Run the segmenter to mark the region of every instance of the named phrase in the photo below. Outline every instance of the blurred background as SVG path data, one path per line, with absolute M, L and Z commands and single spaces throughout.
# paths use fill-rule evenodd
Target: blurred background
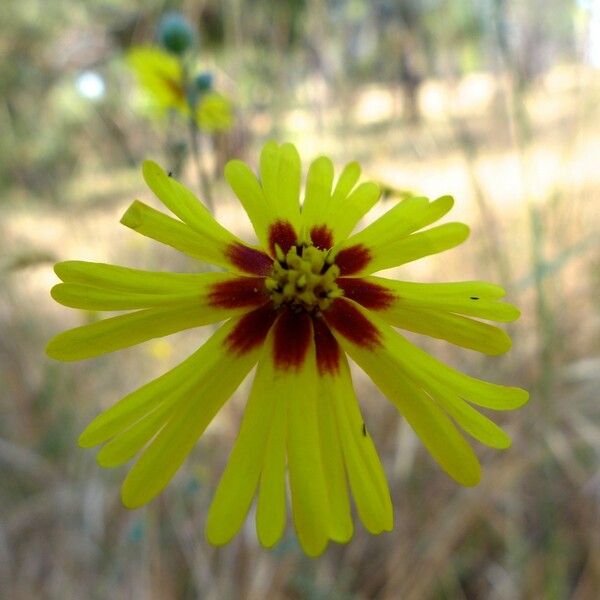
M 3 0 L 0 6 L 0 591 L 2 598 L 265 599 L 596 599 L 600 593 L 600 316 L 598 310 L 600 291 L 600 0 L 211 0 L 138 2 L 131 0 Z M 428 339 L 412 337 L 423 348 L 472 375 L 531 390 L 531 402 L 522 410 L 497 416 L 515 440 L 506 453 L 477 448 L 486 473 L 476 489 L 462 489 L 441 473 L 395 410 L 357 370 L 354 377 L 368 427 L 382 457 L 394 500 L 395 531 L 373 538 L 358 525 L 354 539 L 346 546 L 333 545 L 316 561 L 302 556 L 291 528 L 273 552 L 258 547 L 252 516 L 234 542 L 221 550 L 209 547 L 202 536 L 207 507 L 236 435 L 248 387 L 247 381 L 213 424 L 167 490 L 147 508 L 131 512 L 121 507 L 118 490 L 126 469 L 104 470 L 96 465 L 93 451 L 77 448 L 78 433 L 103 408 L 176 363 L 206 339 L 207 331 L 193 330 L 86 362 L 60 365 L 44 357 L 44 344 L 57 332 L 101 317 L 57 306 L 49 296 L 55 260 L 76 259 L 100 261 L 156 270 L 195 271 L 204 267 L 117 224 L 132 199 L 154 200 L 141 179 L 141 160 L 153 157 L 213 204 L 218 218 L 243 238 L 252 239 L 248 221 L 219 174 L 228 158 L 241 157 L 256 166 L 261 143 L 270 138 L 297 143 L 305 163 L 325 152 L 339 168 L 349 160 L 360 160 L 366 176 L 381 183 L 385 197 L 368 222 L 409 192 L 456 196 L 454 216 L 472 226 L 471 240 L 458 249 L 397 269 L 394 276 L 425 281 L 484 279 L 501 283 L 524 314 L 509 330 L 515 345 L 506 356 L 489 358 Z M 136 46 L 160 48 L 159 22 L 171 10 L 182 11 L 193 31 L 184 74 L 203 95 L 209 87 L 230 102 L 231 116 L 218 128 L 185 113 L 200 97 L 184 98 L 183 108 L 159 107 L 127 57 Z

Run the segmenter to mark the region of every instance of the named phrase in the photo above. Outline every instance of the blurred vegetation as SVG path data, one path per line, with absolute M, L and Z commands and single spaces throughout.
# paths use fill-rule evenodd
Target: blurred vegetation
M 527 598 L 595 600 L 600 586 L 600 407 L 597 400 L 600 377 L 600 249 L 598 243 L 600 184 L 600 57 L 593 54 L 600 28 L 600 3 L 593 0 L 405 0 L 228 0 L 224 1 L 4 0 L 0 5 L 0 405 L 0 595 L 9 598 L 109 598 L 506 599 Z M 168 490 L 146 509 L 130 512 L 120 506 L 118 491 L 124 473 L 100 470 L 91 452 L 77 449 L 76 439 L 85 424 L 103 407 L 180 360 L 206 337 L 205 331 L 192 331 L 86 363 L 60 366 L 44 358 L 44 342 L 60 329 L 99 317 L 56 307 L 49 298 L 53 260 L 88 259 L 153 269 L 193 270 L 199 267 L 177 254 L 121 230 L 116 221 L 134 197 L 150 198 L 138 172 L 142 158 L 156 158 L 199 192 L 187 127 L 170 119 L 154 120 L 145 109 L 124 56 L 131 47 L 156 43 L 156 23 L 167 10 L 181 10 L 199 33 L 196 60 L 237 107 L 234 129 L 206 136 L 202 167 L 209 172 L 217 215 L 242 237 L 250 228 L 220 177 L 224 162 L 235 155 L 256 164 L 257 148 L 270 136 L 297 143 L 305 159 L 329 153 L 338 165 L 356 158 L 385 189 L 384 209 L 410 190 L 457 197 L 456 217 L 472 225 L 473 237 L 462 249 L 399 270 L 401 278 L 426 280 L 485 279 L 501 281 L 524 315 L 511 329 L 515 347 L 506 357 L 489 359 L 420 338 L 416 343 L 473 375 L 531 389 L 529 407 L 503 419 L 515 442 L 507 453 L 481 452 L 487 474 L 478 489 L 460 489 L 439 472 L 391 406 L 357 372 L 356 385 L 389 478 L 395 505 L 396 530 L 375 538 L 360 530 L 348 546 L 333 546 L 315 562 L 302 556 L 291 534 L 271 553 L 257 547 L 252 519 L 231 546 L 216 550 L 204 543 L 202 532 L 207 506 L 238 428 L 247 384 L 211 428 Z

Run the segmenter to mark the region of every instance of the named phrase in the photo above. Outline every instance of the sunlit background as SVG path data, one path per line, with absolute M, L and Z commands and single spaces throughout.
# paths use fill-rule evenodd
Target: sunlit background
M 600 0 L 194 0 L 187 2 L 115 0 L 3 0 L 0 4 L 0 592 L 1 598 L 264 599 L 596 599 L 600 591 L 600 314 Z M 201 195 L 210 193 L 218 218 L 243 238 L 253 240 L 249 223 L 221 177 L 224 162 L 238 156 L 256 166 L 259 148 L 269 138 L 296 143 L 306 163 L 322 153 L 330 154 L 338 168 L 356 158 L 384 190 L 384 201 L 367 220 L 394 205 L 407 192 L 456 196 L 454 216 L 472 226 L 471 240 L 456 250 L 394 270 L 397 277 L 427 281 L 483 279 L 501 283 L 524 314 L 509 330 L 515 344 L 507 356 L 490 358 L 412 335 L 420 346 L 473 375 L 531 390 L 529 406 L 498 418 L 515 440 L 505 453 L 477 448 L 486 472 L 479 488 L 463 490 L 440 471 L 393 408 L 357 369 L 354 377 L 369 429 L 381 454 L 393 494 L 395 531 L 374 538 L 359 527 L 348 546 L 332 545 L 317 561 L 303 557 L 290 526 L 284 540 L 271 552 L 258 547 L 252 517 L 231 546 L 214 550 L 203 539 L 208 504 L 237 433 L 248 381 L 211 426 L 168 489 L 147 508 L 131 512 L 120 506 L 119 487 L 127 469 L 103 470 L 95 464 L 94 451 L 77 448 L 78 433 L 100 410 L 176 363 L 206 339 L 207 331 L 193 330 L 83 363 L 57 364 L 43 355 L 47 339 L 64 328 L 96 320 L 100 315 L 61 308 L 50 299 L 54 260 L 84 259 L 158 270 L 192 271 L 206 268 L 117 224 L 132 199 L 154 202 L 141 180 L 140 161 L 152 157 Z M 232 102 L 234 120 L 227 131 L 198 130 L 171 110 L 161 114 L 150 106 L 126 58 L 132 47 L 157 45 L 157 23 L 170 10 L 181 10 L 199 36 L 189 56 L 191 68 L 212 74 L 212 86 Z

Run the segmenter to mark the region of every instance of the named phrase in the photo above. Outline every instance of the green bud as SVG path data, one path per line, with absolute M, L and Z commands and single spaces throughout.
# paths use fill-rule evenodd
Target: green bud
M 204 72 L 196 76 L 195 81 L 195 87 L 198 92 L 203 93 L 208 91 L 212 89 L 213 81 L 213 77 L 212 73 L 208 72 Z
M 175 54 L 180 55 L 184 54 L 192 45 L 195 41 L 196 35 L 191 25 L 183 14 L 174 11 L 164 14 L 159 23 L 157 35 L 159 43 L 168 51 Z

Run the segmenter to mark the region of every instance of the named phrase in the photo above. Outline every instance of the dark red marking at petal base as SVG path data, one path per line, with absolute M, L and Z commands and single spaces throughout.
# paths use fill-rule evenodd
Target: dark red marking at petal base
M 339 278 L 336 282 L 339 287 L 344 291 L 344 297 L 353 300 L 366 308 L 377 310 L 382 310 L 392 305 L 395 300 L 395 296 L 393 292 L 385 287 L 365 280 L 360 278 Z
M 292 224 L 287 221 L 279 220 L 269 226 L 269 247 L 273 256 L 275 256 L 275 244 L 277 244 L 286 255 L 290 248 L 298 243 L 297 235 Z
M 208 298 L 209 303 L 213 306 L 221 308 L 237 308 L 263 305 L 268 299 L 264 282 L 264 278 L 256 277 L 240 277 L 235 279 L 214 284 Z
M 261 251 L 236 242 L 228 245 L 225 252 L 226 256 L 231 263 L 243 271 L 255 275 L 260 275 L 265 276 L 271 273 L 273 266 L 273 261 L 267 254 Z
M 244 315 L 238 322 L 226 338 L 225 343 L 229 349 L 239 354 L 246 353 L 262 344 L 275 320 L 277 314 L 270 303 L 267 304 Z
M 311 318 L 305 311 L 295 313 L 286 308 L 281 314 L 274 326 L 274 360 L 276 368 L 283 370 L 298 369 L 302 366 L 308 352 L 312 335 Z
M 336 299 L 328 310 L 324 311 L 323 315 L 328 325 L 329 325 L 354 344 L 371 349 L 381 344 L 381 334 L 374 324 L 366 318 L 360 311 L 347 300 L 343 299 Z
M 316 357 L 318 370 L 321 375 L 328 373 L 335 374 L 339 373 L 341 349 L 326 323 L 319 317 L 313 317 L 313 322 L 314 338 L 316 349 Z
M 165 74 L 160 74 L 159 77 L 177 99 L 181 101 L 185 100 L 185 91 L 183 85 L 176 80 Z
M 335 263 L 340 269 L 340 276 L 347 276 L 360 272 L 370 262 L 372 257 L 369 249 L 365 246 L 361 244 L 357 244 L 343 249 L 336 255 Z
M 318 225 L 320 226 L 315 226 L 311 229 L 310 234 L 312 242 L 316 247 L 322 250 L 330 249 L 333 245 L 333 234 L 330 228 L 325 225 Z

